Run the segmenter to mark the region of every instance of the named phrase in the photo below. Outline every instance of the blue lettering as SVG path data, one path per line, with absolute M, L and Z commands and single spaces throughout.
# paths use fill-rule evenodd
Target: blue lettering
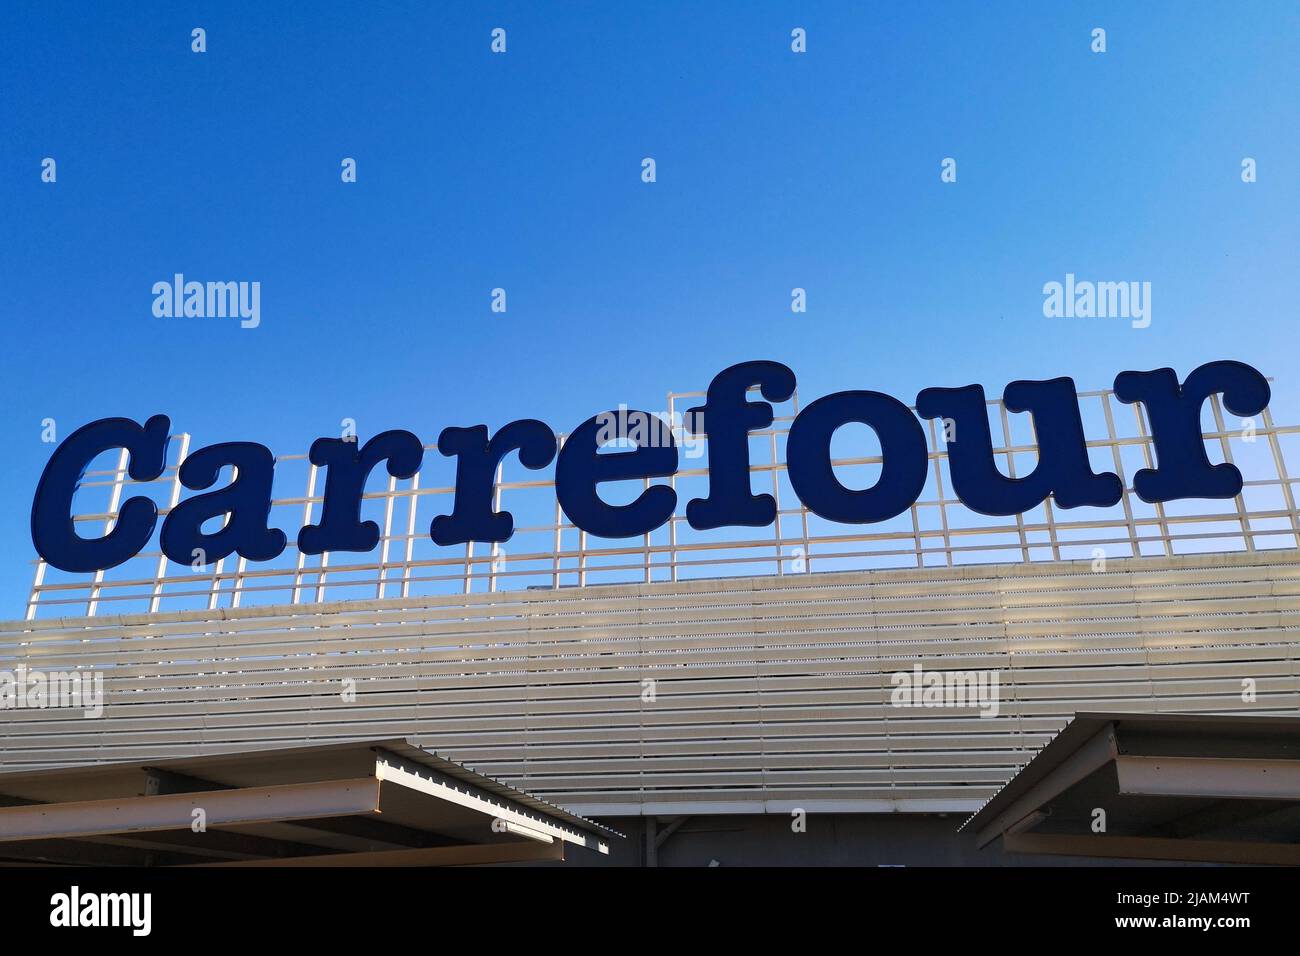
M 122 447 L 129 452 L 127 475 L 134 481 L 151 481 L 163 474 L 171 420 L 162 415 L 154 415 L 142 426 L 126 418 L 102 419 L 79 428 L 61 443 L 49 460 L 38 483 L 31 514 L 32 539 L 38 553 L 52 566 L 70 572 L 91 572 L 115 567 L 131 558 L 147 544 L 158 517 L 155 502 L 143 497 L 132 497 L 121 506 L 113 531 L 95 540 L 77 536 L 71 510 L 75 491 L 87 467 L 100 453 Z
M 603 482 L 671 476 L 678 468 L 678 452 L 669 426 L 656 416 L 636 410 L 622 412 L 609 411 L 587 420 L 570 434 L 559 453 L 556 468 L 556 494 L 562 510 L 576 526 L 589 533 L 608 538 L 626 538 L 650 532 L 670 519 L 676 507 L 677 497 L 673 489 L 660 485 L 645 489 L 631 504 L 611 507 L 598 496 L 597 485 Z M 654 435 L 625 437 L 638 447 L 628 451 L 600 453 L 598 439 L 600 431 L 609 420 L 637 419 L 649 423 Z
M 379 461 L 387 461 L 387 472 L 395 478 L 408 479 L 419 470 L 423 457 L 423 446 L 418 437 L 409 431 L 389 430 L 374 436 L 359 449 L 357 442 L 334 438 L 320 438 L 313 443 L 308 457 L 313 464 L 327 469 L 320 524 L 307 524 L 298 534 L 297 544 L 301 553 L 314 555 L 329 551 L 369 552 L 378 544 L 379 528 L 375 521 L 360 522 L 360 512 L 366 479 Z
M 928 454 L 923 428 L 905 404 L 889 396 L 873 391 L 847 391 L 826 396 L 808 405 L 793 421 L 787 440 L 787 469 L 791 484 L 801 501 L 814 513 L 826 519 L 844 523 L 868 523 L 886 520 L 906 511 L 918 499 L 927 478 Z M 862 490 L 847 490 L 837 479 L 831 462 L 830 445 L 833 434 L 840 426 L 852 422 L 868 424 L 876 433 L 882 448 L 882 471 L 874 487 Z
M 895 398 L 874 391 L 843 391 L 812 402 L 793 420 L 786 441 L 786 465 L 791 486 L 805 506 L 821 518 L 852 525 L 889 520 L 914 505 L 928 479 L 929 451 L 919 419 L 951 419 L 956 427 L 946 446 L 955 495 L 971 510 L 997 517 L 1025 513 L 1050 498 L 1061 508 L 1114 506 L 1124 491 L 1116 474 L 1092 471 L 1074 382 L 1064 378 L 1011 382 L 1002 393 L 1007 411 L 1032 414 L 1039 460 L 1030 474 L 1012 479 L 998 470 L 983 387 L 927 388 L 916 397 L 917 416 Z M 513 514 L 495 510 L 494 479 L 503 459 L 516 451 L 523 466 L 536 471 L 555 462 L 555 491 L 560 507 L 574 525 L 591 535 L 620 539 L 649 533 L 674 517 L 677 491 L 665 485 L 645 486 L 631 503 L 610 506 L 598 494 L 601 483 L 675 476 L 680 460 L 671 425 L 653 414 L 622 408 L 590 418 L 575 429 L 559 451 L 553 429 L 537 419 L 515 420 L 491 435 L 486 425 L 442 430 L 438 451 L 457 460 L 453 511 L 433 518 L 428 534 L 437 545 L 508 541 L 514 530 Z M 130 479 L 153 482 L 164 472 L 170 420 L 157 414 L 142 426 L 124 417 L 99 420 L 74 431 L 51 455 L 34 496 L 31 518 L 32 540 L 40 556 L 53 567 L 84 574 L 118 566 L 145 548 L 157 523 L 157 506 L 146 497 L 132 497 L 121 506 L 112 531 L 95 539 L 77 535 L 72 510 L 75 492 L 90 462 L 108 450 L 126 449 Z M 1114 381 L 1117 399 L 1145 406 L 1158 466 L 1137 471 L 1133 489 L 1145 502 L 1235 497 L 1242 489 L 1241 472 L 1231 464 L 1210 464 L 1200 423 L 1204 402 L 1217 393 L 1230 413 L 1246 418 L 1263 412 L 1272 394 L 1261 373 L 1238 361 L 1217 361 L 1198 367 L 1181 385 L 1173 369 L 1122 372 Z M 286 535 L 268 526 L 275 463 L 271 451 L 258 443 L 234 442 L 201 448 L 180 464 L 178 480 L 188 490 L 208 489 L 227 465 L 234 470 L 229 485 L 178 503 L 163 522 L 159 544 L 172 562 L 210 564 L 235 553 L 250 561 L 267 561 L 283 553 Z M 773 495 L 751 493 L 749 443 L 752 432 L 772 426 L 773 404 L 792 397 L 796 376 L 780 362 L 756 361 L 737 364 L 714 376 L 703 404 L 688 411 L 687 428 L 708 438 L 708 493 L 687 503 L 686 520 L 695 530 L 768 526 L 777 519 Z M 380 540 L 377 523 L 360 519 L 366 481 L 381 461 L 393 478 L 411 478 L 421 467 L 424 446 L 414 433 L 392 429 L 363 444 L 325 437 L 313 443 L 309 459 L 327 472 L 320 522 L 300 528 L 297 545 L 303 554 L 372 550 Z M 831 443 L 836 430 L 854 422 L 874 429 L 882 447 L 881 474 L 873 487 L 859 491 L 843 486 L 832 467 Z M 201 527 L 217 517 L 223 526 L 209 535 Z M 756 386 L 764 401 L 749 401 L 749 391 Z
M 1052 495 L 1056 504 L 1067 509 L 1086 505 L 1108 507 L 1120 501 L 1123 485 L 1114 473 L 1094 474 L 1090 467 L 1074 382 L 1067 377 L 1044 381 L 1016 381 L 1004 389 L 1004 403 L 1009 412 L 1032 412 L 1039 460 L 1030 474 L 1021 478 L 1007 478 L 996 467 L 983 387 L 974 385 L 958 388 L 929 388 L 917 396 L 917 412 L 924 418 L 949 418 L 955 423 L 955 438 L 947 443 L 949 467 L 955 491 L 962 502 L 973 510 L 986 515 L 1005 516 L 1027 512 Z
M 551 429 L 542 422 L 530 419 L 512 422 L 501 429 L 489 440 L 487 426 L 481 425 L 468 428 L 446 427 L 439 437 L 438 448 L 443 455 L 457 458 L 456 487 L 452 514 L 436 516 L 430 526 L 431 539 L 440 546 L 477 542 L 505 542 L 512 536 L 514 530 L 513 515 L 509 512 L 494 512 L 492 499 L 496 467 L 510 453 L 518 449 L 520 461 L 527 468 L 535 470 L 548 466 L 556 454 L 556 438 Z
M 211 564 L 235 552 L 251 561 L 266 561 L 278 556 L 286 546 L 285 532 L 268 528 L 275 457 L 264 445 L 248 442 L 230 442 L 205 447 L 193 453 L 182 462 L 178 475 L 183 486 L 192 490 L 201 490 L 212 486 L 224 466 L 234 466 L 234 479 L 224 488 L 183 501 L 171 510 L 163 524 L 160 539 L 161 548 L 169 559 L 180 564 Z M 213 534 L 203 534 L 202 525 L 210 519 L 225 515 L 223 527 Z
M 1158 468 L 1138 470 L 1134 476 L 1134 490 L 1143 501 L 1154 503 L 1190 498 L 1221 499 L 1235 497 L 1242 489 L 1241 472 L 1229 462 L 1211 466 L 1206 452 L 1200 424 L 1201 407 L 1211 394 L 1222 393 L 1224 406 L 1233 414 L 1244 417 L 1260 414 L 1272 398 L 1267 380 L 1256 369 L 1236 361 L 1216 361 L 1196 368 L 1180 388 L 1175 370 L 1167 368 L 1144 372 L 1128 371 L 1118 375 L 1113 386 L 1118 399 L 1127 403 L 1142 402 L 1150 421 Z
M 694 499 L 687 503 L 686 516 L 691 527 L 697 530 L 707 530 L 725 526 L 763 527 L 775 521 L 777 507 L 771 494 L 753 496 L 750 491 L 749 432 L 770 426 L 774 420 L 772 406 L 766 402 L 748 402 L 746 396 L 749 386 L 758 385 L 764 398 L 771 402 L 782 402 L 790 399 L 795 387 L 795 376 L 789 368 L 777 362 L 756 361 L 734 365 L 715 376 L 707 391 L 706 403 L 687 412 L 687 426 L 692 431 L 707 434 L 709 492 L 707 497 Z

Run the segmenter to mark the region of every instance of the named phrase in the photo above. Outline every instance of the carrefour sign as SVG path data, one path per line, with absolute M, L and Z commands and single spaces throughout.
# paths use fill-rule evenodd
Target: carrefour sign
M 785 465 L 792 488 L 809 511 L 831 521 L 854 525 L 885 521 L 911 508 L 926 483 L 928 450 L 920 419 L 942 419 L 954 492 L 969 509 L 994 517 L 1024 513 L 1050 498 L 1061 509 L 1118 504 L 1124 489 L 1118 475 L 1091 469 L 1074 382 L 1064 377 L 1041 381 L 1015 381 L 1002 392 L 1007 410 L 1032 414 L 1038 445 L 1038 465 L 1025 477 L 1008 478 L 996 466 L 982 386 L 924 388 L 915 399 L 916 414 L 897 398 L 868 389 L 836 392 L 808 404 L 790 424 Z M 678 503 L 674 488 L 653 484 L 627 505 L 609 505 L 599 495 L 602 482 L 669 478 L 679 469 L 679 452 L 670 425 L 651 413 L 622 409 L 600 413 L 575 427 L 561 448 L 551 427 L 535 419 L 515 420 L 493 433 L 484 425 L 444 428 L 437 441 L 438 452 L 457 461 L 453 513 L 435 516 L 428 531 L 436 545 L 506 542 L 514 532 L 513 516 L 493 508 L 493 480 L 499 462 L 513 454 L 528 469 L 554 468 L 557 502 L 573 525 L 595 536 L 622 539 L 647 534 L 671 520 Z M 1136 471 L 1133 489 L 1144 502 L 1233 498 L 1243 487 L 1239 469 L 1207 458 L 1200 422 L 1203 403 L 1217 393 L 1230 413 L 1244 417 L 1260 414 L 1271 399 L 1268 382 L 1257 370 L 1238 361 L 1216 361 L 1197 368 L 1181 382 L 1173 369 L 1121 372 L 1113 384 L 1119 401 L 1142 404 L 1150 421 L 1157 466 Z M 130 479 L 143 482 L 159 478 L 164 471 L 171 421 L 157 414 L 143 424 L 124 418 L 106 418 L 79 428 L 57 447 L 42 474 L 32 506 L 31 529 L 36 550 L 50 565 L 71 572 L 92 572 L 118 566 L 146 547 L 158 521 L 157 505 L 146 497 L 133 497 L 124 503 L 110 532 L 85 539 L 74 530 L 73 496 L 88 465 L 107 450 L 126 449 Z M 234 554 L 253 562 L 275 559 L 288 544 L 285 531 L 269 527 L 275 459 L 270 449 L 255 442 L 225 442 L 198 449 L 180 463 L 178 481 L 194 494 L 171 508 L 162 525 L 159 545 L 169 560 L 190 565 L 197 554 L 210 564 Z M 777 515 L 773 496 L 750 491 L 749 433 L 772 425 L 772 403 L 789 400 L 797 385 L 793 371 L 776 361 L 752 361 L 729 367 L 714 378 L 701 405 L 685 416 L 690 432 L 707 438 L 708 494 L 687 502 L 686 519 L 695 530 L 771 525 Z M 408 479 L 422 467 L 423 440 L 411 431 L 389 430 L 368 439 L 318 438 L 308 457 L 326 473 L 321 519 L 298 530 L 296 547 L 305 554 L 371 551 L 380 540 L 377 523 L 359 519 L 366 478 L 382 463 L 390 476 Z M 831 460 L 831 439 L 841 425 L 866 424 L 878 435 L 883 461 L 878 481 L 868 489 L 848 489 L 838 479 Z M 234 478 L 224 486 L 210 491 L 222 469 L 232 465 Z M 225 523 L 212 534 L 201 529 L 218 516 Z M 610 422 L 636 421 L 635 429 L 611 428 Z

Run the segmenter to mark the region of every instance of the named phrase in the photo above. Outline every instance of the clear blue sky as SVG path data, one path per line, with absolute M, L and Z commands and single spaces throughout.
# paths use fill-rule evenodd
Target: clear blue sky
M 0 617 L 19 617 L 31 577 L 30 496 L 52 446 L 40 443 L 41 419 L 54 417 L 63 433 L 98 417 L 167 414 L 199 444 L 247 438 L 290 454 L 355 417 L 363 434 L 405 427 L 432 441 L 442 427 L 538 416 L 561 431 L 619 402 L 659 410 L 666 390 L 700 388 L 725 365 L 767 357 L 794 368 L 805 400 L 842 388 L 873 388 L 911 402 L 921 387 L 1071 375 L 1082 388 L 1108 386 L 1118 371 L 1237 358 L 1278 377 L 1273 408 L 1279 419 L 1300 420 L 1296 335 L 1300 227 L 1300 4 L 1287 3 L 1029 3 L 320 3 L 279 10 L 266 3 L 4 4 L 0 11 L 0 376 L 6 456 L 0 479 Z M 153 317 L 151 286 L 178 271 L 196 279 L 261 281 L 261 326 Z M 1041 286 L 1065 276 L 1153 283 L 1153 324 L 1043 318 Z M 357 158 L 358 183 L 340 183 L 341 158 Z M 491 288 L 507 289 L 509 313 L 489 311 Z M 790 313 L 793 286 L 807 288 L 808 313 Z M 957 158 L 958 183 L 940 183 L 939 162 Z M 508 54 L 491 54 L 489 32 L 508 30 Z M 790 52 L 790 29 L 807 29 L 808 53 Z M 1090 52 L 1090 29 L 1106 28 L 1108 52 Z M 1241 183 L 1240 161 L 1257 159 L 1258 183 Z M 208 52 L 191 53 L 190 30 L 206 28 Z M 39 180 L 45 156 L 57 159 L 57 184 Z M 657 160 L 657 183 L 640 182 L 644 156 Z

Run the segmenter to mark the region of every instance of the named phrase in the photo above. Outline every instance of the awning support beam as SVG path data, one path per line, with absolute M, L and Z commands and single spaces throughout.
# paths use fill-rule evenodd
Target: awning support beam
M 1116 758 L 1119 793 L 1131 795 L 1178 797 L 1283 800 L 1300 800 L 1300 760 L 1288 759 L 1188 757 L 1120 756 Z
M 356 779 L 190 793 L 0 808 L 0 849 L 5 841 L 36 839 L 87 837 L 160 830 L 190 829 L 197 818 L 208 828 L 234 825 L 377 813 L 379 808 L 380 781 L 372 777 Z M 201 818 L 195 816 L 195 810 L 202 810 Z
M 1011 833 L 1004 835 L 1003 846 L 1007 852 L 1129 859 L 1268 865 L 1300 865 L 1300 845 L 1290 844 L 1190 840 L 1164 838 Z
M 560 840 L 544 843 L 533 840 L 515 842 L 500 842 L 490 844 L 384 851 L 333 854 L 282 859 L 193 865 L 205 867 L 273 866 L 278 867 L 324 867 L 467 866 L 564 860 L 564 842 Z

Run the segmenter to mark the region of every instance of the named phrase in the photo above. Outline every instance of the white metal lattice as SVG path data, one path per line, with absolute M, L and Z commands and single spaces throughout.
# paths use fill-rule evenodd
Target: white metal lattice
M 1266 409 L 1258 421 L 1231 428 L 1216 396 L 1209 399 L 1205 438 L 1222 460 L 1236 462 L 1246 479 L 1241 496 L 1226 502 L 1178 502 L 1185 508 L 1144 504 L 1131 490 L 1132 471 L 1155 462 L 1149 428 L 1142 406 L 1119 403 L 1110 389 L 1079 393 L 1086 428 L 1106 434 L 1087 440 L 1095 471 L 1115 471 L 1125 486 L 1121 502 L 1113 508 L 1060 511 L 1050 499 L 1030 513 L 1003 520 L 977 515 L 952 496 L 945 451 L 934 420 L 925 423 L 932 474 L 921 496 L 904 516 L 879 526 L 834 525 L 809 513 L 792 493 L 785 475 L 784 440 L 799 407 L 797 393 L 770 429 L 751 433 L 751 485 L 777 499 L 777 521 L 768 528 L 695 533 L 685 521 L 685 502 L 697 494 L 681 487 L 706 477 L 705 461 L 683 458 L 681 470 L 665 482 L 679 491 L 677 512 L 664 529 L 623 541 L 593 538 L 567 521 L 554 497 L 554 480 L 536 472 L 512 478 L 499 466 L 493 496 L 497 507 L 516 511 L 516 535 L 505 545 L 436 548 L 427 537 L 428 523 L 435 514 L 449 513 L 454 484 L 435 484 L 424 476 L 448 462 L 429 444 L 421 473 L 401 482 L 377 468 L 363 502 L 380 529 L 379 547 L 367 555 L 332 553 L 310 558 L 293 547 L 297 528 L 317 518 L 322 500 L 316 467 L 302 454 L 277 457 L 277 487 L 290 465 L 307 466 L 305 492 L 273 498 L 272 522 L 289 536 L 287 552 L 275 561 L 251 566 L 241 557 L 196 570 L 169 562 L 155 543 L 118 568 L 92 575 L 62 575 L 38 559 L 25 617 L 141 612 L 278 603 L 312 603 L 354 597 L 407 597 L 433 593 L 579 585 L 619 581 L 676 581 L 700 577 L 1046 560 L 1104 555 L 1118 557 L 1300 546 L 1300 516 L 1282 442 L 1300 434 L 1300 426 L 1276 426 Z M 126 494 L 152 494 L 163 517 L 180 499 L 179 464 L 190 451 L 191 435 L 173 436 L 172 461 L 156 481 L 140 483 L 127 477 L 125 451 L 111 468 L 86 472 L 77 495 L 108 492 L 106 507 L 77 514 L 74 521 L 110 531 Z M 1027 441 L 1016 440 L 1012 417 L 998 399 L 987 402 L 1002 438 L 995 452 L 1010 477 L 1025 473 L 1036 448 L 1030 427 Z M 680 442 L 680 409 L 705 397 L 703 392 L 668 393 L 667 415 Z M 840 473 L 880 466 L 880 455 L 835 457 Z M 542 490 L 550 501 L 530 512 L 516 510 L 516 499 Z M 1132 429 L 1119 426 L 1131 414 Z

